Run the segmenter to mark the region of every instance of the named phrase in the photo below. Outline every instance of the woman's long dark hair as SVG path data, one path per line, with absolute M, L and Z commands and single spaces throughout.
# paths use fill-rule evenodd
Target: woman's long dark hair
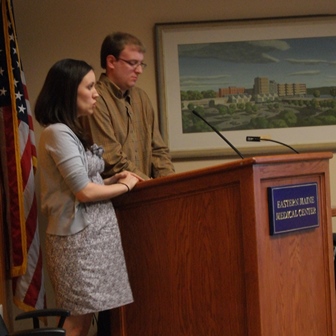
M 64 59 L 57 62 L 52 66 L 47 75 L 41 91 L 38 96 L 35 106 L 35 117 L 39 124 L 45 127 L 51 124 L 60 123 L 66 124 L 78 137 L 86 149 L 89 144 L 89 140 L 79 122 L 77 114 L 77 95 L 78 87 L 82 80 L 93 68 L 84 61 L 71 59 Z

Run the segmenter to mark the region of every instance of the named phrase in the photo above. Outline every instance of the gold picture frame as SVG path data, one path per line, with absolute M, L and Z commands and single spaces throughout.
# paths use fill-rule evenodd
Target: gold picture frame
M 316 83 L 314 95 L 322 85 L 323 75 L 325 79 L 324 87 L 336 88 L 336 15 L 322 15 L 320 16 L 309 16 L 199 22 L 165 23 L 156 23 L 155 30 L 158 93 L 160 117 L 160 125 L 163 137 L 169 147 L 174 158 L 230 157 L 236 155 L 209 126 L 206 131 L 185 132 L 183 122 L 189 123 L 189 120 L 182 120 L 185 115 L 191 118 L 190 99 L 186 108 L 180 94 L 188 92 L 187 79 L 195 82 L 189 87 L 200 85 L 204 81 L 203 91 L 207 84 L 214 92 L 217 79 L 217 90 L 224 88 L 225 92 L 230 88 L 245 87 L 247 93 L 255 92 L 256 78 L 268 78 L 281 85 L 297 81 L 306 85 L 306 100 L 312 90 L 307 83 Z M 238 129 L 234 127 L 220 132 L 245 155 L 288 152 L 288 148 L 267 141 L 260 144 L 246 142 L 246 137 L 251 135 L 267 139 L 273 139 L 290 145 L 299 151 L 327 151 L 336 149 L 335 140 L 335 124 L 327 124 L 308 126 L 260 128 Z M 324 41 L 331 38 L 334 59 L 325 53 Z M 284 55 L 287 48 L 296 49 L 297 59 L 289 59 L 290 53 L 282 58 L 282 47 Z M 303 48 L 307 41 L 315 46 L 310 53 L 308 47 Z M 261 57 L 261 52 L 264 59 L 260 62 L 269 62 L 266 67 L 257 61 L 257 57 Z M 215 63 L 219 69 L 216 75 L 210 68 Z M 210 108 L 210 103 L 217 98 L 208 98 L 207 112 Z M 250 84 L 244 86 L 244 73 Z M 283 74 L 279 69 L 279 62 L 283 62 Z M 296 77 L 293 73 L 294 65 L 297 64 Z M 214 50 L 220 45 L 219 56 Z M 213 120 L 220 118 L 214 111 Z M 256 53 L 254 61 L 249 53 Z M 321 43 L 321 53 L 316 53 Z M 306 63 L 306 73 L 301 70 Z M 235 78 L 241 78 L 241 82 L 235 82 Z M 246 47 L 246 43 L 251 48 L 250 52 Z M 257 62 L 245 64 L 239 62 Z M 207 77 L 213 80 L 206 82 Z M 231 54 L 225 50 L 231 49 Z M 281 97 L 280 102 L 286 101 Z M 248 117 L 247 120 L 251 121 L 252 117 Z

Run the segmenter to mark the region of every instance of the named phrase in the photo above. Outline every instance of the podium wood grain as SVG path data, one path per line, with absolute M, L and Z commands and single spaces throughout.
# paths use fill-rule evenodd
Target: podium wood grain
M 302 335 L 331 336 L 336 334 L 335 290 L 333 268 L 330 192 L 329 181 L 329 161 L 332 153 L 310 153 L 259 157 L 240 160 L 217 166 L 174 175 L 141 183 L 131 192 L 114 201 L 119 221 L 126 260 L 135 301 L 131 304 L 111 311 L 112 325 L 111 335 L 136 336 L 222 336 L 227 335 L 250 336 Z M 320 227 L 273 236 L 269 232 L 267 187 L 306 183 L 317 182 Z

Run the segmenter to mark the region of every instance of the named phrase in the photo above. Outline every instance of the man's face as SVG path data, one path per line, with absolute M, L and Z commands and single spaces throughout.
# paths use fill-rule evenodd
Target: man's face
M 112 67 L 113 71 L 110 71 L 108 75 L 111 80 L 124 92 L 129 89 L 135 85 L 139 75 L 142 73 L 144 66 L 141 65 L 145 56 L 142 52 L 138 51 L 136 47 L 131 45 L 127 45 L 120 54 L 118 59 L 113 57 L 112 63 Z

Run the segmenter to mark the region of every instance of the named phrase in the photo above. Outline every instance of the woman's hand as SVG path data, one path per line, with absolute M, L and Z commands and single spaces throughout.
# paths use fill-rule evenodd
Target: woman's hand
M 124 178 L 126 177 L 128 173 L 127 171 L 123 171 L 123 172 L 118 173 L 108 178 L 104 179 L 104 184 L 106 185 L 110 185 L 116 183 L 119 179 Z
M 135 185 L 140 181 L 143 181 L 143 179 L 139 176 L 134 173 L 130 172 L 127 172 L 126 176 L 120 176 L 120 177 L 116 183 L 120 183 L 125 184 L 128 186 L 129 190 L 132 190 Z
M 86 187 L 81 190 L 75 194 L 76 198 L 81 202 L 91 202 L 104 200 L 112 198 L 120 195 L 132 189 L 140 181 L 144 179 L 134 173 L 127 171 L 123 171 L 123 172 L 116 174 L 110 178 L 104 179 L 104 185 L 97 184 L 92 182 L 89 182 Z M 120 185 L 117 183 L 120 182 Z
M 144 179 L 138 175 L 132 172 L 127 171 L 123 171 L 123 172 L 118 173 L 113 176 L 109 178 L 104 179 L 105 186 L 106 185 L 114 184 L 119 182 L 126 183 L 128 186 L 130 190 L 134 187 L 136 183 L 137 183 L 140 181 L 144 181 Z

